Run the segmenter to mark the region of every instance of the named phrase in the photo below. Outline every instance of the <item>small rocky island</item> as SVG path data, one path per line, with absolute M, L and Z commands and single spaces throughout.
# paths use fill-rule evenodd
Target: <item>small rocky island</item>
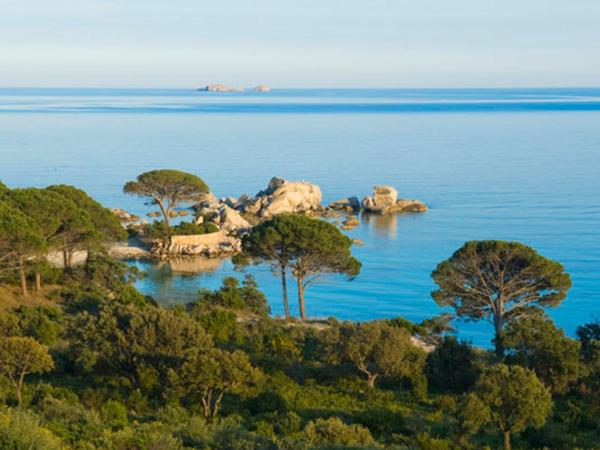
M 219 93 L 244 92 L 244 88 L 239 88 L 231 87 L 225 84 L 217 83 L 214 84 L 210 84 L 203 88 L 200 88 L 196 90 L 199 91 L 212 92 Z
M 253 89 L 256 92 L 262 93 L 266 93 L 271 91 L 270 87 L 264 84 L 261 84 L 257 86 Z
M 232 87 L 228 85 L 220 83 L 214 83 L 206 86 L 202 88 L 197 89 L 197 91 L 205 92 L 220 93 L 237 93 L 244 92 L 245 89 L 242 87 Z M 251 89 L 253 91 L 259 93 L 267 93 L 271 90 L 269 86 L 265 84 L 260 84 Z
M 350 230 L 359 225 L 359 214 L 374 214 L 381 215 L 403 213 L 421 213 L 428 210 L 427 206 L 419 200 L 398 198 L 398 191 L 392 186 L 374 186 L 372 195 L 367 195 L 361 200 L 354 196 L 335 201 L 326 206 L 322 205 L 322 191 L 318 185 L 305 181 L 291 181 L 273 176 L 265 189 L 252 196 L 244 194 L 237 198 L 229 197 L 219 199 L 212 193 L 203 194 L 191 208 L 193 216 L 192 222 L 195 226 L 204 224 L 211 227 L 212 232 L 188 235 L 173 235 L 168 240 L 145 238 L 141 236 L 136 245 L 116 245 L 110 250 L 114 257 L 128 258 L 193 256 L 220 257 L 238 254 L 241 250 L 241 238 L 259 223 L 280 214 L 303 214 L 331 219 L 344 230 Z M 134 230 L 143 228 L 148 222 L 122 210 L 113 210 L 125 226 Z M 188 209 L 177 211 L 173 216 L 185 216 L 190 214 Z M 156 217 L 161 214 L 153 212 L 147 216 Z

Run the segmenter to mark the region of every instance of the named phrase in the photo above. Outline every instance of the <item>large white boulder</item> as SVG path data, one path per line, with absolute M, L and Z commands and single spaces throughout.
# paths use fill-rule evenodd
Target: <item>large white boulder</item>
M 238 211 L 223 203 L 218 210 L 218 221 L 217 225 L 219 225 L 221 229 L 231 233 L 232 232 L 236 232 L 239 230 L 245 230 L 251 227 L 248 221 L 245 220 Z
M 289 181 L 275 177 L 270 180 L 268 188 L 257 196 L 261 205 L 258 213 L 260 217 L 266 218 L 285 213 L 302 213 L 321 209 L 322 192 L 319 187 L 315 184 L 303 181 Z
M 405 212 L 424 212 L 428 210 L 427 206 L 419 200 L 399 199 L 397 190 L 391 186 L 383 185 L 373 187 L 373 196 L 367 196 L 363 199 L 361 204 L 365 212 L 369 213 L 386 214 Z
M 367 212 L 376 213 L 386 213 L 390 212 L 390 208 L 396 203 L 398 195 L 397 190 L 390 186 L 383 185 L 373 187 L 373 196 L 368 196 L 363 199 L 362 206 Z

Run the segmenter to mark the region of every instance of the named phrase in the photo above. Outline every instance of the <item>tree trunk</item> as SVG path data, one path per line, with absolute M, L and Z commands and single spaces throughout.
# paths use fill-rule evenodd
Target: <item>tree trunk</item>
M 161 200 L 155 199 L 160 208 L 162 213 L 168 230 L 170 235 L 170 208 L 166 208 Z
M 27 282 L 26 276 L 24 268 L 24 260 L 23 256 L 19 256 L 19 269 L 20 279 L 21 289 L 21 293 L 24 297 L 28 297 L 28 293 Z
M 16 394 L 18 407 L 21 407 L 22 401 L 22 388 L 25 374 L 21 373 L 15 387 L 16 387 Z
M 305 302 L 304 295 L 303 277 L 300 275 L 297 276 L 298 294 L 299 308 L 300 316 L 301 320 L 306 320 Z
M 495 353 L 498 359 L 503 360 L 504 358 L 504 354 L 503 329 L 503 318 L 499 316 L 495 316 L 494 318 L 495 338 L 494 336 Z
M 208 419 L 211 417 L 212 413 L 212 391 L 210 390 L 204 390 L 202 393 L 201 400 L 203 405 L 204 415 L 205 418 Z
M 221 392 L 218 396 L 214 402 L 213 410 L 212 413 L 212 417 L 216 417 L 218 413 L 221 401 L 222 401 L 223 396 L 223 392 Z
M 35 288 L 36 292 L 41 292 L 42 287 L 41 274 L 40 272 L 36 272 L 35 275 Z
M 282 293 L 285 313 L 286 320 L 287 319 L 291 318 L 290 317 L 289 305 L 287 292 L 287 288 L 286 269 L 284 265 L 281 265 L 281 273 Z
M 368 378 L 367 379 L 369 388 L 373 389 L 375 386 L 376 379 L 378 378 L 378 374 L 368 374 Z
M 504 431 L 503 434 L 503 440 L 504 450 L 511 450 L 510 433 L 509 431 Z
M 19 388 L 16 389 L 17 406 L 20 407 L 22 403 L 21 389 Z

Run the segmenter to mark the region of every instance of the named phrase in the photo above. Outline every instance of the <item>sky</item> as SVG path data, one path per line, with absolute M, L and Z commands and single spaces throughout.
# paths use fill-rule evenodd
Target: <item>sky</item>
M 0 87 L 161 87 L 190 88 L 218 82 L 248 87 L 263 83 L 276 87 L 579 87 L 600 86 L 600 0 L 210 0 L 0 0 Z

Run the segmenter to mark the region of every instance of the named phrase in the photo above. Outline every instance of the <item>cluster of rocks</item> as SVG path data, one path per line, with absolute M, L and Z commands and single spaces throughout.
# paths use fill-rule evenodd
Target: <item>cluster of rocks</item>
M 360 224 L 358 214 L 389 214 L 409 212 L 427 212 L 427 206 L 418 200 L 399 199 L 397 190 L 390 186 L 374 186 L 373 195 L 364 197 L 362 201 L 355 197 L 350 197 L 332 202 L 326 208 L 322 204 L 322 190 L 315 184 L 304 181 L 290 181 L 277 177 L 273 177 L 266 188 L 253 196 L 243 194 L 238 198 L 230 197 L 218 199 L 212 194 L 205 194 L 201 200 L 193 206 L 195 224 L 210 222 L 218 227 L 220 231 L 203 235 L 183 236 L 172 236 L 170 241 L 155 240 L 152 244 L 151 253 L 161 256 L 194 256 L 201 255 L 210 257 L 234 254 L 241 250 L 241 239 L 253 226 L 262 221 L 281 214 L 307 214 L 325 217 L 337 218 L 335 223 L 345 230 L 351 230 Z M 111 210 L 125 223 L 132 223 L 140 219 L 122 210 Z
M 138 216 L 130 213 L 123 209 L 119 208 L 112 208 L 108 210 L 111 211 L 123 224 L 127 225 L 135 223 L 140 221 L 142 219 Z
M 199 88 L 198 91 L 215 92 L 221 93 L 232 92 L 242 92 L 245 90 L 242 88 L 236 88 L 220 83 L 213 83 L 215 84 L 210 84 L 203 88 Z
M 237 210 L 230 206 L 230 202 L 226 200 L 218 200 L 214 195 L 209 193 L 204 195 L 204 197 L 199 203 L 194 206 L 195 212 L 195 217 L 194 222 L 198 224 L 206 222 L 210 222 L 216 225 L 221 229 L 228 233 L 238 235 L 242 234 L 252 227 L 250 224 Z
M 163 257 L 170 256 L 199 256 L 212 257 L 232 255 L 241 252 L 241 240 L 234 236 L 229 235 L 224 231 L 217 232 L 200 235 L 183 235 L 171 236 L 170 240 L 155 240 L 150 253 Z
M 198 89 L 198 91 L 215 92 L 219 93 L 236 92 L 244 92 L 244 88 L 232 87 L 225 84 L 219 83 L 213 83 L 215 84 L 210 84 L 203 88 Z M 263 93 L 270 92 L 270 87 L 264 84 L 261 84 L 253 88 L 253 92 Z
M 409 212 L 413 212 L 418 213 L 427 211 L 428 207 L 422 202 L 418 200 L 408 199 L 399 199 L 397 190 L 391 186 L 384 185 L 373 187 L 373 196 L 365 196 L 360 203 L 357 197 L 351 197 L 330 203 L 329 208 L 332 210 L 354 213 L 360 212 L 374 214 L 389 214 Z
M 206 195 L 204 199 L 195 206 L 197 218 L 210 221 L 230 231 L 250 229 L 250 225 L 283 213 L 305 213 L 318 212 L 324 210 L 321 205 L 322 195 L 320 188 L 314 184 L 302 181 L 289 181 L 274 176 L 270 181 L 266 189 L 259 192 L 254 197 L 244 194 L 238 198 L 230 197 L 218 200 L 211 194 Z

